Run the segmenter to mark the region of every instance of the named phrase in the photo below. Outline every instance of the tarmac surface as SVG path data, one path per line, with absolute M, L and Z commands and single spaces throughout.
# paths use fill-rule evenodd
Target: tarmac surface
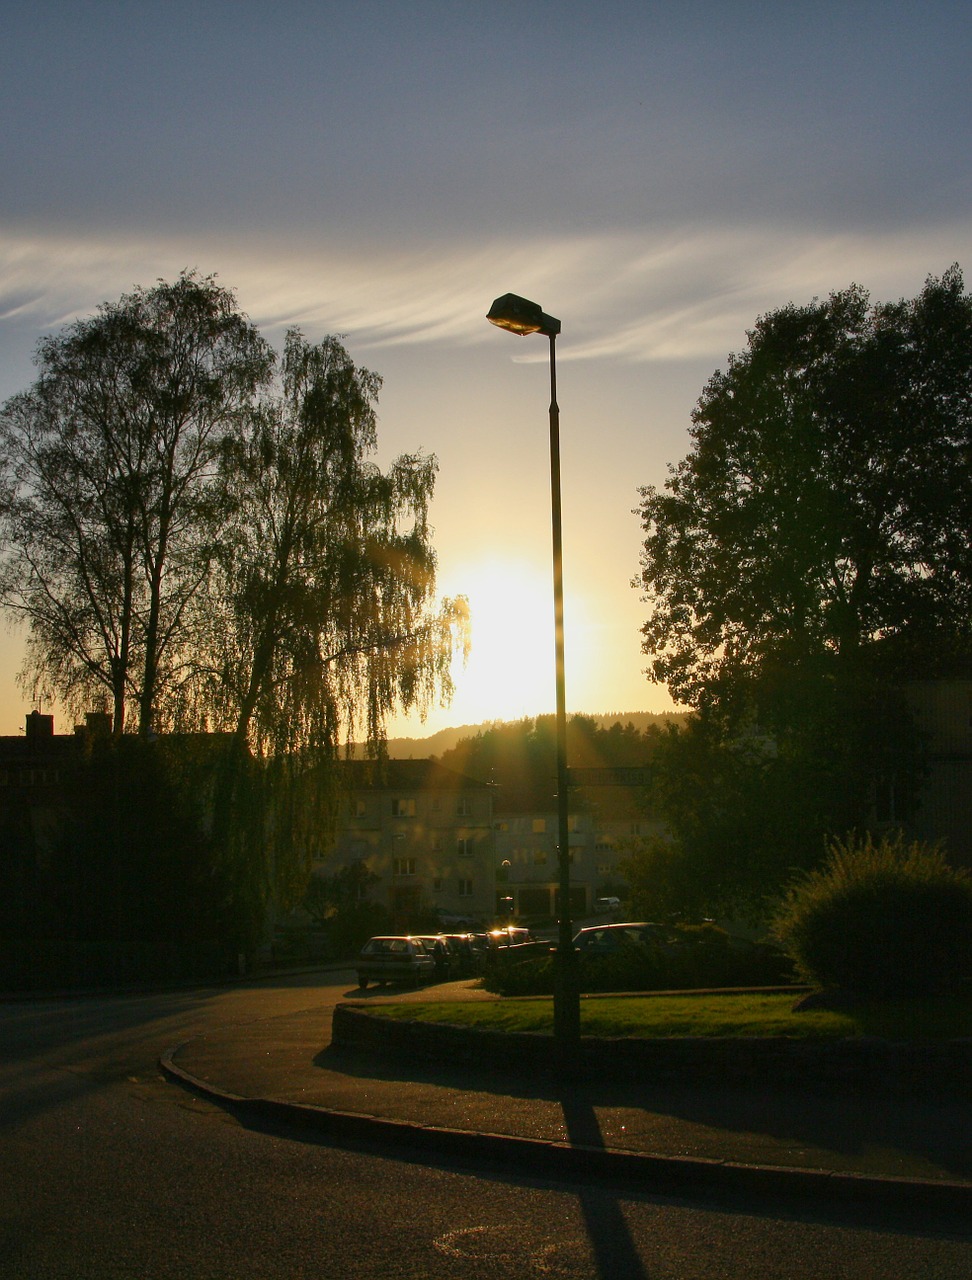
M 512 1061 L 472 1071 L 436 1061 L 390 1061 L 331 1045 L 329 1010 L 323 1008 L 211 1033 L 169 1051 L 160 1062 L 168 1076 L 250 1117 L 305 1125 L 337 1140 L 403 1148 L 435 1155 L 487 1161 L 514 1172 L 530 1170 L 550 1176 L 615 1179 L 659 1190 L 738 1189 L 774 1197 L 822 1197 L 917 1211 L 938 1210 L 972 1221 L 972 1102 L 962 1099 L 918 1099 L 887 1096 L 836 1097 L 807 1093 L 689 1087 L 677 1088 L 609 1081 L 570 1085 L 531 1078 Z M 382 989 L 381 1000 L 497 999 L 466 980 L 398 994 Z M 366 995 L 351 987 L 346 996 L 364 1001 Z

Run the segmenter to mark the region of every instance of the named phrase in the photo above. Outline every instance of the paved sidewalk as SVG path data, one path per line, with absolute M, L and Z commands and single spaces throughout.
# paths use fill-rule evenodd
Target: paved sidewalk
M 833 1099 L 790 1093 L 659 1087 L 606 1082 L 561 1088 L 549 1080 L 530 1080 L 510 1062 L 500 1070 L 458 1071 L 446 1063 L 377 1061 L 330 1046 L 330 1017 L 322 1009 L 219 1031 L 172 1050 L 162 1062 L 169 1073 L 231 1104 L 262 1114 L 305 1123 L 356 1140 L 392 1141 L 475 1157 L 560 1166 L 574 1177 L 585 1170 L 660 1183 L 746 1186 L 769 1193 L 827 1194 L 919 1208 L 923 1204 L 972 1213 L 972 1103 L 956 1100 L 937 1101 L 871 1097 Z M 395 997 L 399 999 L 494 998 L 462 981 Z

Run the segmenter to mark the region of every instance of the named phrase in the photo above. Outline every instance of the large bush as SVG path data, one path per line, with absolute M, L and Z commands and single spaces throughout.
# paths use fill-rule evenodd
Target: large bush
M 932 994 L 952 990 L 972 974 L 972 879 L 966 871 L 950 867 L 939 847 L 905 842 L 901 835 L 873 842 L 870 836 L 832 842 L 822 868 L 801 875 L 791 886 L 772 924 L 775 936 L 794 959 L 801 974 L 816 985 L 867 995 Z

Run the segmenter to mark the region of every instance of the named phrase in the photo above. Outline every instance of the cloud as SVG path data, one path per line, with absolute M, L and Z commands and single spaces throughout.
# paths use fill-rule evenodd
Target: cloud
M 482 320 L 493 297 L 510 290 L 536 299 L 565 325 L 558 349 L 561 359 L 636 362 L 723 358 L 729 350 L 738 350 L 757 315 L 791 301 L 803 302 L 858 281 L 878 300 L 914 295 L 928 274 L 937 274 L 972 251 L 972 222 L 913 232 L 831 235 L 786 227 L 696 228 L 479 243 L 404 243 L 396 247 L 289 240 L 283 248 L 273 237 L 170 236 L 167 240 L 81 235 L 0 233 L 0 318 L 45 330 L 92 312 L 99 302 L 188 267 L 215 273 L 237 292 L 241 306 L 271 338 L 288 326 L 349 335 L 357 345 L 378 347 L 435 342 L 460 346 L 489 340 Z M 514 358 L 530 361 L 546 359 L 542 344 L 525 344 Z

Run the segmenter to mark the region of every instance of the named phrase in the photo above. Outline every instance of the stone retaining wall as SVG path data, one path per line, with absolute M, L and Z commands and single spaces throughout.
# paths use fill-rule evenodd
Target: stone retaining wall
M 972 1097 L 972 1039 L 925 1043 L 899 1043 L 873 1038 L 820 1041 L 777 1038 L 715 1038 L 693 1037 L 653 1039 L 583 1037 L 577 1052 L 576 1071 L 581 1078 L 739 1086 L 788 1087 L 846 1093 L 854 1091 L 908 1096 L 937 1095 Z M 359 1005 L 340 1003 L 334 1008 L 332 1045 L 402 1058 L 430 1059 L 482 1069 L 545 1071 L 552 1066 L 552 1043 L 550 1035 L 476 1030 L 458 1026 L 382 1018 Z

